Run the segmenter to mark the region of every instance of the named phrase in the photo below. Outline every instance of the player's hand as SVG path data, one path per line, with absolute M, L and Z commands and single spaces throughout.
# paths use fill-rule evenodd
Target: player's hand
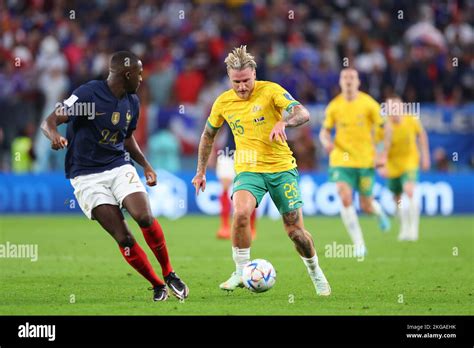
M 275 125 L 272 130 L 269 137 L 271 142 L 276 141 L 286 142 L 287 138 L 285 131 L 286 126 L 285 122 L 281 121 L 280 121 L 275 124 Z
M 334 143 L 332 142 L 330 142 L 326 144 L 323 144 L 323 146 L 327 154 L 329 154 L 333 151 L 334 147 Z
M 199 194 L 199 190 L 200 188 L 202 192 L 204 192 L 206 185 L 206 178 L 204 174 L 198 174 L 200 173 L 196 174 L 192 181 L 193 186 L 194 186 L 196 191 L 196 195 L 197 195 Z
M 156 185 L 157 183 L 157 175 L 153 168 L 150 166 L 148 166 L 144 168 L 144 172 L 146 179 L 146 184 L 151 187 Z
M 421 167 L 423 171 L 427 171 L 431 168 L 431 164 L 430 159 L 426 157 L 422 157 L 421 166 Z
M 62 136 L 58 133 L 53 137 L 53 138 L 51 142 L 51 148 L 54 150 L 59 150 L 67 147 L 68 143 L 67 139 Z

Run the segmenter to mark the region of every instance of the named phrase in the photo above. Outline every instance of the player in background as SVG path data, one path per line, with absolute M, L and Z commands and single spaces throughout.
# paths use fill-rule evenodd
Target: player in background
M 53 151 L 67 148 L 65 164 L 66 177 L 71 181 L 77 201 L 86 216 L 97 221 L 116 241 L 125 260 L 138 272 L 153 285 L 154 301 L 165 301 L 168 297 L 167 285 L 176 297 L 183 299 L 187 297 L 189 290 L 175 273 L 171 265 L 162 228 L 151 212 L 147 194 L 129 157 L 142 166 L 149 186 L 155 186 L 157 177 L 155 172 L 141 151 L 133 135 L 139 115 L 139 102 L 136 92 L 142 80 L 142 62 L 132 53 L 125 51 L 113 53 L 109 66 L 109 74 L 107 80 L 89 82 L 78 87 L 68 99 L 42 123 L 41 127 L 44 134 L 50 139 Z M 141 228 L 147 243 L 160 263 L 165 281 L 161 280 L 154 271 L 145 253 L 136 241 L 121 211 L 122 207 L 126 209 Z M 57 126 L 67 122 L 67 140 L 58 133 Z
M 372 194 L 375 172 L 375 166 L 383 165 L 384 157 L 382 153 L 376 157 L 375 135 L 379 128 L 383 126 L 384 121 L 380 113 L 380 106 L 374 99 L 364 92 L 359 91 L 360 82 L 357 70 L 350 68 L 346 68 L 341 71 L 339 82 L 342 92 L 327 105 L 325 119 L 318 138 L 329 155 L 329 180 L 336 183 L 338 194 L 342 202 L 341 213 L 342 220 L 353 242 L 356 256 L 364 256 L 367 252 L 362 232 L 353 202 L 353 191 L 358 189 L 361 209 L 366 213 L 375 215 L 378 219 L 381 230 L 387 232 L 390 228 L 390 221 L 377 201 L 373 199 Z M 334 142 L 331 138 L 331 131 L 334 127 L 336 129 Z
M 386 99 L 386 105 L 389 105 L 388 112 L 388 120 L 385 135 L 385 144 L 384 148 L 387 155 L 387 160 L 385 166 L 380 169 L 380 174 L 388 178 L 388 187 L 393 192 L 395 201 L 397 208 L 397 214 L 400 220 L 400 231 L 398 237 L 399 241 L 417 241 L 419 233 L 419 219 L 420 211 L 414 195 L 415 188 L 418 177 L 418 171 L 421 152 L 421 170 L 429 170 L 430 166 L 429 144 L 427 135 L 417 116 L 410 114 L 403 114 L 403 105 L 402 100 L 397 96 Z
M 216 173 L 218 179 L 222 187 L 222 191 L 219 197 L 220 207 L 221 205 L 220 222 L 220 226 L 217 235 L 217 239 L 230 239 L 231 235 L 230 219 L 231 215 L 231 209 L 232 205 L 229 193 L 232 187 L 232 183 L 235 177 L 234 162 L 231 152 L 235 153 L 235 143 L 233 140 L 233 136 L 228 126 L 224 129 L 229 132 L 226 150 L 217 152 Z M 251 235 L 252 240 L 254 240 L 256 236 L 256 208 L 252 214 L 250 219 Z
M 301 196 L 298 184 L 299 175 L 296 169 L 296 162 L 286 141 L 285 127 L 298 127 L 308 121 L 310 116 L 306 108 L 292 98 L 290 94 L 276 83 L 265 81 L 256 81 L 256 65 L 253 56 L 246 52 L 246 46 L 242 46 L 230 52 L 225 61 L 232 88 L 220 95 L 215 101 L 200 140 L 197 171 L 192 181 L 197 193 L 206 187 L 206 168 L 216 134 L 224 122 L 228 123 L 233 133 L 236 145 L 236 152 L 234 157 L 236 174 L 233 184 L 233 195 L 232 254 L 236 269 L 229 279 L 220 285 L 221 289 L 230 291 L 243 286 L 242 277 L 243 268 L 250 260 L 251 235 L 250 230 L 250 216 L 265 195 L 268 191 L 283 218 L 284 227 L 289 237 L 293 242 L 307 269 L 318 295 L 326 296 L 330 295 L 331 289 L 318 263 L 318 259 L 311 234 L 304 228 Z M 282 117 L 282 111 L 287 110 L 289 115 Z

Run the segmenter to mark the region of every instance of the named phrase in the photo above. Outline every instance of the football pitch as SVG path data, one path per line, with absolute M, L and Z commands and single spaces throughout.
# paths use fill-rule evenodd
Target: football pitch
M 164 229 L 173 266 L 178 274 L 190 287 L 190 296 L 184 303 L 171 296 L 167 302 L 153 303 L 148 283 L 124 261 L 114 241 L 98 224 L 79 216 L 4 216 L 0 218 L 0 244 L 37 244 L 39 258 L 34 262 L 27 258 L 0 258 L 0 315 L 470 315 L 474 314 L 474 225 L 472 216 L 441 217 L 421 217 L 419 242 L 397 242 L 398 223 L 393 219 L 392 230 L 386 234 L 379 232 L 376 221 L 369 217 L 362 217 L 361 222 L 368 249 L 368 256 L 361 260 L 343 255 L 336 247 L 351 243 L 338 217 L 306 217 L 305 223 L 315 240 L 320 262 L 332 288 L 332 295 L 327 298 L 318 297 L 301 261 L 284 231 L 281 222 L 263 218 L 257 221 L 258 235 L 252 246 L 251 257 L 268 259 L 277 271 L 276 285 L 269 292 L 257 294 L 241 288 L 229 294 L 218 288 L 219 283 L 227 279 L 234 269 L 230 241 L 216 240 L 215 235 L 219 222 L 218 217 L 189 216 L 175 221 L 159 219 Z M 139 228 L 132 220 L 128 218 L 129 225 L 155 268 L 160 275 L 159 264 L 146 244 Z

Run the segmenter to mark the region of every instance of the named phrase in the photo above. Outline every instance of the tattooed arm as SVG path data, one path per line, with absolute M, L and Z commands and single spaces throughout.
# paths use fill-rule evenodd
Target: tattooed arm
M 310 120 L 310 116 L 309 112 L 303 105 L 299 104 L 297 105 L 296 105 L 290 109 L 289 114 L 284 117 L 283 118 L 286 127 L 296 127 L 301 125 L 309 121 Z
M 208 162 L 213 146 L 214 141 L 219 129 L 215 129 L 210 127 L 206 124 L 200 140 L 198 153 L 198 157 L 197 172 L 195 176 L 192 181 L 193 185 L 194 185 L 196 190 L 196 194 L 198 194 L 200 188 L 204 192 L 206 185 L 206 179 L 205 175 Z
M 299 104 L 291 108 L 288 115 L 284 116 L 282 120 L 276 123 L 270 134 L 270 141 L 278 140 L 280 139 L 283 143 L 287 139 L 285 131 L 285 127 L 296 127 L 301 125 L 309 121 L 310 115 L 307 109 L 303 105 Z

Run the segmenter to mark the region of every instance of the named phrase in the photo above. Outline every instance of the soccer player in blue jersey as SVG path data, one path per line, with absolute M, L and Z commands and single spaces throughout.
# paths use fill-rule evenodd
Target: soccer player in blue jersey
M 66 178 L 70 179 L 77 200 L 84 214 L 90 219 L 96 220 L 117 242 L 125 260 L 153 285 L 154 301 L 165 301 L 168 297 L 167 285 L 175 296 L 180 299 L 186 298 L 189 292 L 188 288 L 174 272 L 170 262 L 163 232 L 159 223 L 152 215 L 146 190 L 139 177 L 131 159 L 143 167 L 148 186 L 156 185 L 157 175 L 141 151 L 133 135 L 139 115 L 139 100 L 136 93 L 142 80 L 142 62 L 132 53 L 125 51 L 113 53 L 110 61 L 108 78 L 104 81 L 97 80 L 86 83 L 77 88 L 69 98 L 59 105 L 56 109 L 41 125 L 42 131 L 51 141 L 52 150 L 67 149 L 65 164 Z M 125 220 L 120 208 L 125 208 L 140 227 L 148 244 L 161 265 L 164 281 L 157 276 L 143 250 L 138 244 Z M 67 122 L 67 134 L 65 139 L 58 133 L 57 126 Z

